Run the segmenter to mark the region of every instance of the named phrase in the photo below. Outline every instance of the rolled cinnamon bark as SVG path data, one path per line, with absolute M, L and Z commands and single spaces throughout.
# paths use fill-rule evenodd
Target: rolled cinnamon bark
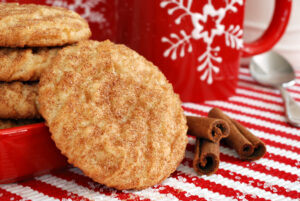
M 233 120 L 225 114 L 219 109 L 217 108 L 212 108 L 209 113 L 208 116 L 214 118 L 219 118 L 224 120 L 228 123 L 230 130 L 229 136 L 223 140 L 229 145 L 229 146 L 235 149 L 241 158 L 241 159 L 246 160 L 256 160 L 262 157 L 266 152 L 266 148 L 264 143 L 257 137 L 240 124 L 237 121 Z
M 219 142 L 214 143 L 204 139 L 196 138 L 196 143 L 195 154 L 193 162 L 193 167 L 196 172 L 201 175 L 210 175 L 214 173 L 218 170 L 220 158 L 219 151 Z
M 221 138 L 227 137 L 229 134 L 229 127 L 225 120 L 217 119 L 213 118 L 201 117 L 187 116 L 188 134 L 201 138 L 214 142 L 219 142 Z
M 254 149 L 252 154 L 241 159 L 250 160 L 256 160 L 262 157 L 263 157 L 266 152 L 266 147 L 264 143 L 257 137 L 251 133 L 251 132 L 238 122 L 235 120 L 231 119 L 231 122 L 239 129 L 240 133 L 242 133 L 252 144 Z

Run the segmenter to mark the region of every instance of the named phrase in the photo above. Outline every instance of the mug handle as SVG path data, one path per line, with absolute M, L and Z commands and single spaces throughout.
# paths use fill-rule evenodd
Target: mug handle
M 267 51 L 272 48 L 281 37 L 283 34 L 288 24 L 291 11 L 292 1 L 293 0 L 275 0 L 275 7 L 273 15 L 271 22 L 269 26 L 262 36 L 255 41 L 250 43 L 244 43 L 244 46 L 242 50 L 242 55 L 243 57 L 247 57 L 262 53 Z

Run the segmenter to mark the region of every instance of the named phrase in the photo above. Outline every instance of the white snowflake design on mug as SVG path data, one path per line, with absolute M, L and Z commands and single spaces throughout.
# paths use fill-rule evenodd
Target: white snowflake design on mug
M 227 0 L 225 7 L 217 9 L 213 6 L 212 0 L 208 0 L 208 2 L 203 8 L 202 13 L 192 12 L 191 8 L 193 4 L 193 0 L 162 0 L 159 7 L 164 8 L 168 7 L 167 11 L 169 15 L 173 15 L 177 11 L 180 15 L 175 20 L 175 24 L 180 25 L 183 18 L 190 17 L 192 23 L 194 28 L 191 33 L 186 33 L 186 31 L 182 29 L 179 33 L 171 33 L 169 37 L 162 37 L 161 41 L 165 43 L 169 43 L 170 47 L 164 51 L 164 57 L 169 57 L 173 60 L 175 60 L 179 57 L 184 57 L 186 53 L 190 53 L 194 50 L 190 39 L 197 40 L 203 40 L 207 46 L 205 52 L 197 58 L 199 63 L 196 71 L 203 72 L 200 78 L 203 82 L 206 80 L 208 84 L 213 84 L 213 73 L 218 74 L 220 70 L 218 65 L 222 62 L 222 58 L 217 55 L 220 50 L 220 46 L 212 46 L 213 42 L 216 36 L 224 36 L 226 45 L 232 48 L 239 49 L 243 48 L 243 31 L 239 25 L 231 25 L 226 29 L 222 22 L 227 12 L 228 11 L 237 12 L 236 4 L 243 5 L 243 0 Z M 206 31 L 200 21 L 205 24 L 209 17 L 216 18 L 215 23 L 215 28 Z

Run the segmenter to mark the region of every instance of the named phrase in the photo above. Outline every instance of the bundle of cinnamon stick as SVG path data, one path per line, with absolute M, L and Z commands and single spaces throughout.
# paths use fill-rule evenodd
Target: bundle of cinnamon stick
M 242 125 L 225 114 L 221 110 L 217 108 L 212 108 L 208 114 L 208 117 L 199 117 L 187 116 L 188 134 L 196 136 L 196 143 L 195 154 L 193 162 L 193 166 L 196 172 L 201 175 L 210 175 L 214 173 L 218 170 L 220 159 L 219 153 L 221 152 L 219 148 L 221 139 L 229 146 L 236 150 L 236 151 L 242 160 L 250 160 L 248 161 L 256 160 L 264 156 L 266 152 L 266 147 L 264 143 L 247 129 Z

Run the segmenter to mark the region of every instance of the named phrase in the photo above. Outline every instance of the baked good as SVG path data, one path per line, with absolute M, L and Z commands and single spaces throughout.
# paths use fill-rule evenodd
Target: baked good
M 37 99 L 38 87 L 36 83 L 32 84 L 24 84 L 20 82 L 15 82 L 11 83 L 0 83 L 0 119 L 26 119 L 39 118 L 40 116 L 38 112 L 37 105 Z
M 91 33 L 87 22 L 76 13 L 64 8 L 44 6 L 43 5 L 27 4 L 20 5 L 17 3 L 0 3 L 0 46 L 5 47 L 22 47 L 27 46 L 32 47 L 59 46 L 67 44 L 71 44 L 90 37 Z
M 19 48 L 0 48 L 0 81 L 4 81 L 8 82 L 15 81 L 34 81 L 39 80 L 40 76 L 44 69 L 52 65 L 52 61 L 55 56 L 60 48 L 27 48 L 23 49 Z
M 135 52 L 123 45 L 117 45 L 110 42 L 82 41 L 75 45 L 65 48 L 58 53 L 53 65 L 42 74 L 39 86 L 39 95 L 40 113 L 45 119 L 56 145 L 67 158 L 70 163 L 79 168 L 88 176 L 99 183 L 118 189 L 142 189 L 159 183 L 168 177 L 176 168 L 183 159 L 187 142 L 187 127 L 185 118 L 178 95 L 174 93 L 171 85 L 157 67 Z

